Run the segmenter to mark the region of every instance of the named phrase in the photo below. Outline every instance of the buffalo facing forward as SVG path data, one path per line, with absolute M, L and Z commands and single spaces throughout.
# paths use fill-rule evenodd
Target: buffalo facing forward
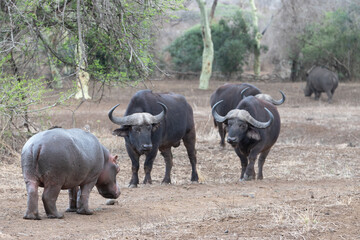
M 217 102 L 212 109 L 212 115 L 217 122 L 225 123 L 228 133 L 227 142 L 233 146 L 236 153 L 240 157 L 242 167 L 240 180 L 250 180 L 255 179 L 255 173 L 254 166 L 258 155 L 260 154 L 258 161 L 258 172 L 257 179 L 263 179 L 263 166 L 266 158 L 269 153 L 271 148 L 276 142 L 280 132 L 280 117 L 276 107 L 272 103 L 265 101 L 253 96 L 249 96 L 240 101 L 238 106 L 230 111 L 224 116 L 219 115 L 216 110 L 218 105 L 222 103 L 222 101 Z
M 195 146 L 196 138 L 195 127 L 192 109 L 183 96 L 175 93 L 166 93 L 156 94 L 149 90 L 140 90 L 131 99 L 126 111 L 124 117 L 117 117 L 113 116 L 113 112 L 118 105 L 114 106 L 108 113 L 109 119 L 114 123 L 121 126 L 121 128 L 114 130 L 112 134 L 124 137 L 127 151 L 132 163 L 132 177 L 130 181 L 129 187 L 136 187 L 139 183 L 138 175 L 139 165 L 139 159 L 141 155 L 146 154 L 144 166 L 145 176 L 143 183 L 152 183 L 151 172 L 153 166 L 153 162 L 159 149 L 164 158 L 166 165 L 166 169 L 163 183 L 171 183 L 171 169 L 173 165 L 173 156 L 171 151 L 171 147 L 178 147 L 182 139 L 187 151 L 192 168 L 191 181 L 198 181 L 198 176 L 196 168 L 197 163 Z
M 219 101 L 223 99 L 224 103 L 217 107 L 217 112 L 221 115 L 225 115 L 231 110 L 235 108 L 244 97 L 244 91 L 246 88 L 246 94 L 247 96 L 251 95 L 254 96 L 262 92 L 256 87 L 250 84 L 246 83 L 242 83 L 240 84 L 225 84 L 221 86 L 211 95 L 210 100 L 210 104 L 212 108 Z M 225 142 L 226 130 L 223 126 L 223 122 L 217 122 L 214 118 L 214 124 L 218 129 L 221 140 L 220 145 L 224 147 L 225 146 Z
M 310 69 L 307 73 L 307 81 L 306 86 L 304 90 L 304 95 L 310 97 L 313 92 L 315 96 L 315 100 L 319 99 L 322 92 L 326 93 L 328 97 L 328 102 L 331 103 L 332 101 L 332 97 L 338 85 L 338 78 L 337 74 L 331 71 L 326 68 L 317 66 Z

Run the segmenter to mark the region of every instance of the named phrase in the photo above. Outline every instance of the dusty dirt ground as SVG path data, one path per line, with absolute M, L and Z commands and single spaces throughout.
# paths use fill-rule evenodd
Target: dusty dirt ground
M 264 164 L 264 181 L 239 182 L 240 162 L 230 145 L 223 149 L 219 145 L 219 137 L 217 131 L 213 126 L 209 104 L 209 98 L 212 92 L 225 82 L 213 81 L 208 91 L 197 90 L 197 81 L 154 81 L 148 86 L 156 91 L 171 91 L 183 94 L 192 106 L 196 123 L 198 168 L 201 180 L 199 184 L 191 184 L 190 179 L 191 168 L 183 145 L 173 150 L 174 160 L 171 185 L 160 185 L 165 169 L 164 162 L 160 154 L 156 158 L 152 174 L 153 185 L 141 185 L 135 189 L 126 188 L 131 176 L 131 163 L 125 151 L 123 139 L 111 135 L 111 131 L 116 128 L 107 118 L 107 112 L 114 104 L 121 103 L 115 114 L 122 115 L 132 95 L 143 86 L 135 88 L 115 89 L 108 93 L 101 103 L 85 103 L 76 113 L 76 127 L 82 128 L 88 124 L 91 130 L 112 153 L 119 155 L 121 171 L 117 177 L 122 193 L 115 205 L 109 206 L 94 188 L 90 196 L 89 206 L 95 213 L 90 216 L 84 216 L 73 213 L 65 213 L 64 219 L 47 219 L 39 197 L 39 209 L 42 220 L 38 221 L 22 220 L 26 207 L 26 191 L 20 168 L 20 159 L 0 163 L 0 239 L 268 239 L 360 239 L 360 84 L 348 83 L 341 83 L 335 93 L 332 105 L 326 102 L 327 97 L 324 93 L 320 101 L 304 97 L 302 91 L 305 83 L 253 83 L 264 92 L 280 99 L 279 89 L 283 90 L 287 96 L 286 102 L 278 108 L 283 123 L 280 136 Z M 71 128 L 71 113 L 66 106 L 52 111 L 51 120 L 53 124 Z M 65 211 L 68 203 L 67 190 L 60 193 L 57 203 L 58 211 Z M 138 176 L 143 179 L 142 165 Z

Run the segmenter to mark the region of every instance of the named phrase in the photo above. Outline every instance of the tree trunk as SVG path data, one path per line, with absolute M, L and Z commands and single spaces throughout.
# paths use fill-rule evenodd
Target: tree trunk
M 201 16 L 201 23 L 203 42 L 204 46 L 202 60 L 202 70 L 200 78 L 199 89 L 208 89 L 209 85 L 209 80 L 211 76 L 212 70 L 212 65 L 214 56 L 213 43 L 211 37 L 211 31 L 209 22 L 207 14 L 205 9 L 205 5 L 204 0 L 196 0 L 198 4 L 200 10 Z
M 78 79 L 77 89 L 78 91 L 75 96 L 75 99 L 83 99 L 83 100 L 91 98 L 88 93 L 88 87 L 90 76 L 84 69 L 86 69 L 86 64 L 87 62 L 85 50 L 85 46 L 82 40 L 82 29 L 81 20 L 80 1 L 82 0 L 77 0 L 77 14 L 78 34 L 79 40 L 77 50 L 78 67 L 77 72 L 77 81 Z
M 254 66 L 253 64 L 254 74 L 257 76 L 261 75 L 260 74 L 260 46 L 262 35 L 259 31 L 258 29 L 258 25 L 257 10 L 255 4 L 255 0 L 249 0 L 252 8 L 253 24 L 253 31 L 255 43 L 254 50 Z
M 214 0 L 213 3 L 210 14 L 210 22 L 212 22 L 214 18 L 215 11 L 217 4 L 218 1 L 216 0 Z

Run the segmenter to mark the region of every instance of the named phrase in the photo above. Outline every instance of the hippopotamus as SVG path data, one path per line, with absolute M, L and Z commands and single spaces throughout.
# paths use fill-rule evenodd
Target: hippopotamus
M 119 168 L 116 162 L 118 157 L 111 155 L 107 149 L 103 146 L 93 134 L 84 131 L 80 129 L 71 129 L 55 128 L 37 133 L 28 140 L 23 147 L 21 155 L 21 163 L 23 176 L 26 184 L 27 196 L 27 210 L 24 219 L 31 219 L 40 220 L 38 209 L 38 187 L 44 187 L 42 199 L 46 214 L 48 218 L 63 218 L 63 214 L 58 213 L 56 206 L 56 201 L 61 189 L 68 189 L 69 193 L 69 208 L 65 211 L 88 215 L 92 214 L 88 206 L 89 194 L 95 185 L 102 197 L 115 199 L 120 196 L 120 189 L 117 183 L 116 178 Z
M 328 97 L 328 102 L 331 103 L 334 92 L 338 85 L 338 78 L 337 74 L 324 67 L 315 66 L 310 69 L 307 73 L 307 81 L 306 86 L 304 90 L 304 95 L 310 97 L 313 92 L 315 96 L 315 100 L 318 100 L 320 98 L 321 92 L 326 92 L 326 93 Z

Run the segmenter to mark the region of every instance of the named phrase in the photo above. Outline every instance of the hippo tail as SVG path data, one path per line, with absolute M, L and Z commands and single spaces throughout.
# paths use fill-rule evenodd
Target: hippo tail
M 42 145 L 32 145 L 27 148 L 27 150 L 23 152 L 21 157 L 22 161 L 21 161 L 23 173 L 24 178 L 28 180 L 36 180 L 39 175 L 39 164 L 38 164 L 40 156 Z

